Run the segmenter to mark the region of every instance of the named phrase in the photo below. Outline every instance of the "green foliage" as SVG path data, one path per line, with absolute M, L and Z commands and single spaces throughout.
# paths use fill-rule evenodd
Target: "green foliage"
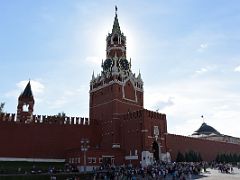
M 30 175 L 16 175 L 0 176 L 0 179 L 3 180 L 50 180 L 52 175 L 49 174 L 47 175 L 37 174 L 33 175 L 29 174 Z M 87 179 L 93 179 L 92 174 L 85 174 L 75 173 L 77 174 L 70 173 L 72 174 L 55 174 L 52 176 L 55 176 L 57 180 L 58 180 L 75 179 L 76 177 L 82 180 Z
M 66 113 L 62 111 L 63 112 L 59 112 L 57 115 L 57 117 L 66 117 Z
M 5 104 L 6 103 L 2 102 L 0 104 L 0 113 L 3 113 L 3 111 Z
M 200 153 L 197 153 L 191 150 L 190 152 L 189 150 L 189 161 L 187 162 L 198 162 L 202 161 L 202 159 Z
M 201 154 L 193 151 L 191 150 L 187 152 L 186 151 L 184 156 L 181 152 L 178 152 L 176 160 L 178 162 L 201 162 L 202 160 Z
M 176 160 L 176 162 L 184 162 L 185 160 L 185 159 L 184 155 L 180 152 L 178 152 Z
M 228 154 L 222 153 L 224 154 L 218 154 L 215 159 L 216 162 L 221 163 L 235 163 L 240 162 L 240 154 L 235 154 L 237 153 L 231 154 L 232 153 Z
M 65 162 L 35 162 L 15 161 L 0 161 L 0 180 L 46 180 L 51 179 L 51 174 L 47 173 L 43 174 L 37 174 L 39 173 L 33 174 L 32 175 L 31 170 L 35 169 L 36 170 L 42 170 L 42 172 L 48 172 L 49 167 L 57 169 L 61 169 L 63 170 L 65 166 Z M 57 173 L 52 174 L 58 179 L 56 180 L 76 179 L 74 178 L 77 177 L 80 179 L 93 179 L 91 173 L 86 174 L 76 173 L 69 173 L 64 172 L 61 174 Z
M 0 172 L 3 174 L 13 174 L 19 171 L 19 167 L 21 170 L 21 172 L 26 172 L 24 171 L 30 172 L 33 168 L 34 166 L 36 169 L 40 169 L 46 171 L 47 171 L 49 167 L 54 167 L 58 169 L 63 169 L 64 167 L 64 163 L 59 162 L 34 162 L 16 161 L 1 161 L 0 164 Z
M 203 160 L 200 153 L 198 153 L 198 162 L 204 161 Z
M 188 152 L 185 152 L 185 161 L 188 162 L 190 161 L 190 158 Z

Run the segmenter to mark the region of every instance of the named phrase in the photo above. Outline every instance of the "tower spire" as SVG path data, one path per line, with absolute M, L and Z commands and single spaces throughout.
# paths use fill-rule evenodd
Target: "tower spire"
M 115 14 L 117 17 L 117 9 L 118 11 L 116 4 L 115 6 Z
M 121 34 L 121 32 L 118 20 L 117 11 L 117 6 L 115 6 L 115 17 L 112 31 L 113 35 L 114 33 Z
M 24 90 L 20 96 L 25 97 L 33 97 L 32 88 L 31 90 L 30 78 L 29 81 L 27 85 Z

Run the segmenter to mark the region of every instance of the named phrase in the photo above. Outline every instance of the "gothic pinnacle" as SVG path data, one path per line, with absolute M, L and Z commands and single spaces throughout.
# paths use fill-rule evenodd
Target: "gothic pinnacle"
M 93 70 L 92 79 L 93 81 L 95 78 L 94 72 Z
M 117 13 L 117 6 L 115 6 L 115 17 L 113 26 L 112 33 L 122 34 L 121 33 L 121 32 L 118 20 Z

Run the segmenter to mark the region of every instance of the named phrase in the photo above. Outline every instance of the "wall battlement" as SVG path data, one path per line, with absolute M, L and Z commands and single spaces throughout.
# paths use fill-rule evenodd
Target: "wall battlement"
M 138 110 L 133 112 L 129 112 L 123 115 L 123 119 L 125 120 L 126 119 L 130 119 L 128 120 L 132 119 L 141 118 L 145 115 L 150 118 L 153 119 L 151 118 L 157 119 L 166 120 L 166 115 L 161 113 L 156 112 L 147 110 L 148 109 L 140 109 L 142 110 Z
M 16 121 L 16 114 L 14 113 L 0 113 L 0 122 L 4 121 L 5 122 L 12 122 Z
M 130 112 L 129 112 L 123 115 L 123 119 L 125 120 L 126 119 L 134 119 L 143 117 L 143 110 L 136 110 L 138 111 Z
M 28 123 L 41 124 L 57 124 L 61 125 L 65 124 L 70 125 L 90 125 L 90 123 L 89 118 L 79 117 L 65 117 L 57 116 L 39 115 L 34 115 L 30 118 L 32 119 L 22 119 L 18 120 L 16 114 L 14 113 L 1 113 L 0 116 L 0 122 L 6 122 L 19 123 L 23 123 L 30 124 Z
M 144 109 L 144 111 L 147 115 L 148 117 L 156 119 L 162 119 L 166 120 L 166 114 L 159 113 L 154 111 L 149 111 L 151 110 Z

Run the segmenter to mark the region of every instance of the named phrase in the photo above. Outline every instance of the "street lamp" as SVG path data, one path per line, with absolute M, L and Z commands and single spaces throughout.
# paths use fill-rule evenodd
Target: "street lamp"
M 87 138 L 83 138 L 82 140 L 81 138 L 81 151 L 85 152 L 84 153 L 84 174 L 86 171 L 86 153 L 90 146 L 89 145 L 89 140 Z

